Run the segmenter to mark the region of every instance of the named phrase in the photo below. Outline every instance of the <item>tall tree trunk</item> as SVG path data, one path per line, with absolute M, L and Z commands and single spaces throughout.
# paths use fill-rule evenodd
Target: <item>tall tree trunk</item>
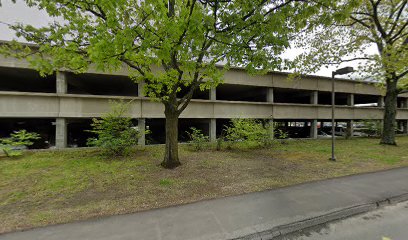
M 386 83 L 386 90 L 385 103 L 384 108 L 385 106 L 384 116 L 383 129 L 381 137 L 381 141 L 380 144 L 392 145 L 396 145 L 395 138 L 395 125 L 397 109 L 397 98 L 398 94 L 397 85 L 397 80 L 395 79 L 387 79 Z
M 175 168 L 181 164 L 179 160 L 178 153 L 178 118 L 177 107 L 173 106 L 170 104 L 165 104 L 166 130 L 166 137 L 165 154 L 163 162 L 160 164 L 165 168 L 171 169 Z

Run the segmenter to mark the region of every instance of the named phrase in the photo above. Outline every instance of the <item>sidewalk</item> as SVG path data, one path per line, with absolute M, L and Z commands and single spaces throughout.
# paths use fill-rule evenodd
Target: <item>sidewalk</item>
M 155 240 L 174 240 L 197 239 L 203 240 L 230 239 L 269 239 L 262 236 L 270 236 L 294 229 L 327 221 L 331 218 L 337 218 L 373 209 L 377 204 L 408 199 L 408 167 L 374 173 L 363 174 L 303 184 L 285 188 L 200 202 L 179 206 L 93 220 L 46 227 L 23 232 L 0 235 L 0 240 L 61 240 L 78 240 L 82 239 L 93 240 L 122 240 L 126 239 Z

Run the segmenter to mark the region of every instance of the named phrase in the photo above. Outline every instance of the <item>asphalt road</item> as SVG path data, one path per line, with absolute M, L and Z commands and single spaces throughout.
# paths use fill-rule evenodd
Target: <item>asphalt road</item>
M 317 227 L 305 230 L 299 233 L 279 238 L 283 240 L 324 240 L 328 239 L 333 240 L 400 240 L 408 240 L 408 202 L 404 202 L 393 206 L 389 206 L 364 214 L 327 224 Z

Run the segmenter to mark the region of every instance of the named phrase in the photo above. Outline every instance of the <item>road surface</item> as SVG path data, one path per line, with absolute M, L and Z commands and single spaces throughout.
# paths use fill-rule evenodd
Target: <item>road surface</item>
M 327 240 L 325 239 L 336 240 L 404 240 L 408 240 L 408 202 L 404 202 L 393 206 L 389 206 L 361 215 L 338 221 L 302 231 L 302 232 L 278 238 L 284 240 Z

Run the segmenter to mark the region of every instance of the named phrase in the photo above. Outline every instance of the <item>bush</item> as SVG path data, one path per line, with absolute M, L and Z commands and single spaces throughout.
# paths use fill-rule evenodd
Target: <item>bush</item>
M 92 138 L 88 139 L 88 145 L 100 147 L 103 151 L 103 154 L 113 156 L 120 156 L 127 155 L 131 147 L 137 145 L 140 136 L 139 129 L 132 124 L 132 118 L 125 116 L 129 109 L 129 103 L 125 103 L 122 101 L 118 102 L 111 102 L 111 112 L 105 114 L 99 119 L 94 118 L 91 125 L 93 129 L 88 131 L 97 135 L 96 138 Z
M 237 142 L 244 142 L 245 144 L 254 143 L 261 146 L 265 147 L 269 147 L 272 143 L 273 130 L 270 125 L 265 123 L 259 120 L 251 119 L 232 119 L 232 125 L 226 128 L 226 138 L 229 142 L 229 146 Z
M 368 136 L 377 136 L 381 135 L 382 131 L 382 122 L 377 120 L 363 120 L 361 121 L 366 129 L 365 131 Z
M 287 139 L 288 137 L 288 133 L 281 129 L 278 129 L 274 128 L 276 129 L 275 132 L 275 137 L 278 139 Z
M 1 147 L 7 157 L 21 156 L 22 154 L 23 149 L 24 149 L 28 146 L 30 146 L 34 144 L 33 140 L 35 140 L 40 139 L 40 135 L 37 133 L 31 132 L 27 132 L 27 131 L 23 129 L 24 130 L 14 131 L 11 135 L 10 133 L 10 138 L 2 139 L 0 139 L 0 144 L 4 146 Z
M 222 147 L 224 140 L 224 136 L 220 136 L 220 137 L 216 139 L 216 150 L 219 151 L 223 148 Z
M 204 135 L 201 130 L 200 130 L 193 127 L 190 128 L 191 132 L 187 132 L 188 135 L 190 139 L 190 142 L 193 146 L 195 151 L 201 151 L 209 141 L 209 137 Z

